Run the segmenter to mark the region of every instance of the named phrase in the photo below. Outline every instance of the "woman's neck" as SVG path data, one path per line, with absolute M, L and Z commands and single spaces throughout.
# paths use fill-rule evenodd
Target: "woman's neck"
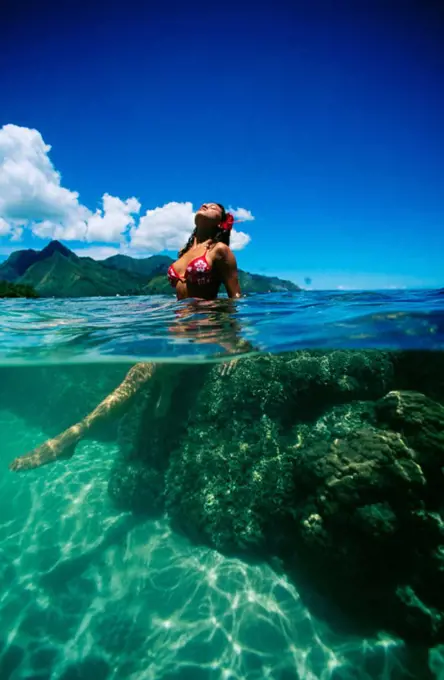
M 194 239 L 193 246 L 194 247 L 201 245 L 212 240 L 212 235 L 209 231 L 205 230 L 206 231 L 201 231 L 197 232 Z
M 196 249 L 202 246 L 203 245 L 207 247 L 205 248 L 209 248 L 212 241 L 210 240 L 212 239 L 198 240 L 196 237 L 195 239 L 192 246 L 192 250 Z

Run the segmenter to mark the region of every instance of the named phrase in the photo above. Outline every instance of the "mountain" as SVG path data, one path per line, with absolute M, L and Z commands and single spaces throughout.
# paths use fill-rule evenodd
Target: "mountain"
M 134 258 L 124 255 L 114 255 L 102 261 L 104 265 L 112 268 L 124 270 L 134 274 L 138 274 L 143 276 L 150 277 L 156 274 L 164 274 L 173 261 L 170 257 L 161 255 L 155 255 L 145 258 Z
M 38 260 L 39 255 L 38 251 L 28 249 L 26 250 L 17 251 L 11 254 L 7 260 L 0 265 L 0 279 L 6 281 L 13 282 L 17 279 L 33 264 Z
M 19 280 L 20 282 L 34 287 L 40 296 L 47 297 L 77 297 L 125 295 L 140 294 L 145 283 L 144 279 L 124 271 L 110 269 L 90 258 L 81 258 L 71 259 L 56 251 L 49 257 L 32 265 Z
M 172 290 L 165 275 L 168 268 L 173 260 L 167 256 L 157 255 L 148 258 L 138 259 L 123 255 L 116 255 L 99 262 L 87 257 L 79 257 L 58 241 L 54 240 L 40 251 L 30 249 L 13 252 L 6 261 L 0 264 L 0 280 L 31 286 L 41 297 L 78 297 L 101 296 L 153 294 L 171 294 Z M 300 290 L 294 283 L 276 278 L 247 273 L 240 270 L 239 277 L 242 290 L 247 293 L 256 293 Z
M 147 283 L 146 279 L 126 271 L 120 270 L 113 270 L 88 257 L 79 257 L 58 241 L 53 241 L 40 251 L 31 250 L 15 251 L 0 267 L 0 280 L 23 284 L 33 287 L 41 297 L 75 297 L 140 294 Z
M 48 244 L 41 251 L 37 251 L 32 249 L 22 250 L 13 252 L 5 262 L 0 265 L 0 280 L 4 280 L 13 282 L 25 274 L 35 263 L 40 262 L 51 257 L 57 253 L 70 260 L 78 259 L 75 254 L 57 240 L 53 240 Z
M 277 277 L 269 277 L 264 275 L 252 274 L 239 269 L 239 282 L 242 291 L 260 293 L 279 292 L 298 291 L 302 289 L 291 281 L 280 279 Z

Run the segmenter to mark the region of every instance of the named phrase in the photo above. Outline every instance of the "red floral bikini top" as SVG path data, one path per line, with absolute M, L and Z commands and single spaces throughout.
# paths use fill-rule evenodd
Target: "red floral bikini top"
M 188 265 L 185 271 L 185 275 L 182 277 L 177 274 L 173 264 L 169 268 L 167 272 L 168 279 L 173 287 L 175 287 L 179 281 L 188 282 L 199 285 L 206 285 L 215 282 L 215 272 L 208 262 L 205 251 L 203 255 L 192 260 Z
M 207 259 L 206 255 L 207 250 L 203 255 L 192 260 L 188 265 L 185 271 L 184 277 L 180 277 L 177 273 L 172 263 L 167 272 L 168 279 L 174 288 L 179 281 L 192 283 L 200 285 L 207 285 L 211 283 L 217 283 L 217 279 L 213 270 Z M 223 231 L 230 232 L 235 221 L 234 217 L 231 213 L 227 213 L 224 220 L 219 226 Z

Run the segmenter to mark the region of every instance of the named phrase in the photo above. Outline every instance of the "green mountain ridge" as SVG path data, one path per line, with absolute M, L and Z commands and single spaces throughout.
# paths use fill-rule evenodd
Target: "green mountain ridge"
M 155 255 L 145 258 L 135 258 L 125 255 L 114 255 L 102 261 L 104 265 L 112 268 L 125 270 L 132 273 L 144 276 L 151 276 L 157 273 L 165 273 L 170 265 L 173 261 L 170 257 L 161 255 Z
M 166 277 L 167 268 L 174 261 L 167 256 L 159 255 L 139 259 L 124 255 L 116 255 L 99 262 L 89 257 L 78 256 L 57 240 L 53 240 L 40 251 L 29 249 L 13 252 L 6 261 L 0 264 L 0 279 L 12 283 L 30 286 L 42 297 L 78 297 L 157 294 L 172 294 L 172 289 Z M 239 277 L 242 290 L 246 293 L 259 293 L 301 290 L 296 284 L 278 278 L 249 273 L 239 270 Z
M 107 268 L 90 258 L 78 258 L 76 262 L 55 251 L 50 257 L 33 264 L 20 279 L 20 283 L 33 286 L 42 297 L 77 297 L 104 296 L 120 294 L 125 295 L 139 294 L 142 283 L 139 276 L 135 276 L 123 271 L 115 270 L 111 273 Z

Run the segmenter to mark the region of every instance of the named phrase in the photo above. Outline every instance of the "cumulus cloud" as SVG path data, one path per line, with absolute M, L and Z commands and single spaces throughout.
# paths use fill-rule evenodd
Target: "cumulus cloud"
M 230 243 L 232 250 L 240 250 L 244 248 L 251 241 L 251 237 L 247 234 L 233 229 L 231 236 L 231 241 Z
M 12 226 L 26 226 L 32 224 L 45 224 L 43 232 L 48 231 L 48 224 L 69 228 L 85 221 L 89 211 L 78 202 L 78 194 L 62 187 L 60 175 L 54 168 L 48 156 L 51 147 L 45 144 L 39 131 L 12 125 L 5 125 L 0 131 L 0 216 Z
M 252 221 L 255 219 L 250 210 L 248 210 L 240 207 L 235 209 L 230 208 L 229 211 L 234 217 L 236 219 L 242 221 Z
M 9 233 L 10 231 L 10 225 L 2 218 L 0 218 L 0 236 L 3 236 Z
M 0 129 L 0 236 L 19 241 L 25 228 L 44 240 L 51 238 L 109 244 L 131 248 L 145 254 L 178 249 L 185 243 L 194 226 L 194 212 L 191 202 L 171 202 L 147 211 L 139 218 L 141 203 L 134 197 L 123 200 L 107 193 L 103 196 L 101 205 L 94 213 L 80 202 L 79 194 L 63 186 L 60 173 L 55 169 L 49 156 L 51 147 L 45 143 L 39 131 L 9 124 Z M 232 249 L 240 249 L 246 246 L 251 236 L 241 231 L 232 230 Z M 254 219 L 251 211 L 240 207 L 231 211 L 237 220 L 250 221 Z
M 56 171 L 48 155 L 51 147 L 46 144 L 38 131 L 13 125 L 5 125 L 0 131 L 0 215 L 14 238 L 20 237 L 20 230 L 24 227 L 30 228 L 34 234 L 42 238 L 112 242 L 120 239 L 128 227 L 134 224 L 133 214 L 138 214 L 141 205 L 135 197 L 123 201 L 106 193 L 102 198 L 103 208 L 93 213 L 85 206 L 80 203 L 78 193 L 62 186 L 60 173 Z M 2 233 L 6 232 L 2 223 Z
M 135 222 L 133 215 L 139 213 L 141 205 L 136 198 L 130 198 L 125 201 L 107 194 L 103 195 L 103 210 L 97 210 L 95 214 L 88 218 L 86 236 L 86 240 L 91 241 L 107 242 L 119 241 L 128 228 L 136 223 Z
M 193 207 L 190 202 L 181 203 L 171 202 L 161 207 L 158 207 L 152 210 L 148 210 L 144 216 L 140 218 L 139 224 L 130 230 L 130 245 L 137 248 L 143 248 L 151 252 L 155 253 L 165 249 L 170 250 L 177 250 L 185 243 L 194 227 L 194 216 Z

